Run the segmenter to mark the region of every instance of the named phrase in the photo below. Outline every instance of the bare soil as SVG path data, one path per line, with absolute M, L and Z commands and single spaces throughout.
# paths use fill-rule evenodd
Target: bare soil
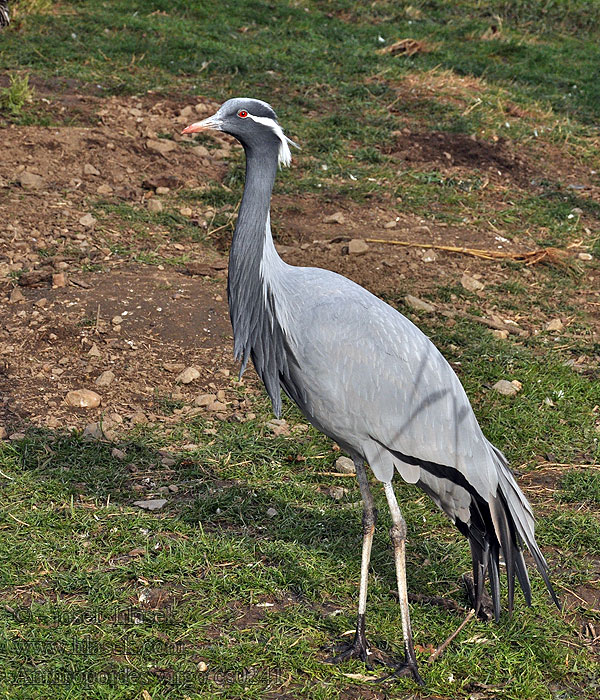
M 237 370 L 231 354 L 231 334 L 226 303 L 226 261 L 230 230 L 222 230 L 210 246 L 171 234 L 162 220 L 147 216 L 148 201 L 157 197 L 181 220 L 174 194 L 182 187 L 197 192 L 222 180 L 227 170 L 223 159 L 236 147 L 227 136 L 216 142 L 210 154 L 194 150 L 194 141 L 178 135 L 181 127 L 216 108 L 209 101 L 181 96 L 102 97 L 79 92 L 73 83 L 37 87 L 41 109 L 65 126 L 40 127 L 10 126 L 2 129 L 3 156 L 0 165 L 0 362 L 0 422 L 10 434 L 27 425 L 82 428 L 106 415 L 123 428 L 130 423 L 177 420 L 159 407 L 162 397 L 182 403 L 184 414 L 194 411 L 193 400 L 199 394 L 226 391 L 227 414 L 246 410 L 230 383 Z M 440 251 L 372 242 L 364 255 L 347 255 L 349 240 L 371 238 L 511 251 L 531 250 L 535 243 L 527 233 L 512 240 L 499 239 L 495 231 L 468 224 L 454 226 L 403 212 L 401 203 L 375 196 L 366 205 L 324 194 L 320 196 L 275 195 L 273 202 L 273 232 L 283 257 L 292 264 L 321 266 L 340 272 L 387 299 L 426 295 L 440 285 L 457 286 L 465 271 L 489 287 L 517 276 L 522 284 L 538 288 L 540 272 L 534 267 L 514 271 L 496 263 Z M 516 186 L 531 187 L 532 155 L 514 149 L 509 141 L 490 144 L 458 134 L 425 133 L 404 128 L 392 148 L 393 159 L 459 176 L 474 172 L 511 180 Z M 205 236 L 215 211 L 193 203 L 185 216 L 185 231 L 198 231 L 198 240 Z M 96 390 L 103 402 L 96 409 L 75 409 L 65 402 L 66 393 L 81 388 Z M 598 296 L 582 291 L 578 302 L 600 329 L 600 306 Z M 177 265 L 132 262 L 131 249 L 183 261 Z M 547 319 L 534 308 L 529 316 L 517 320 L 525 334 L 540 328 Z M 180 371 L 192 365 L 201 375 L 188 386 L 175 381 Z M 486 316 L 504 314 L 483 292 L 477 301 Z M 40 186 L 29 190 L 20 183 L 24 171 L 41 176 Z M 588 266 L 589 290 L 600 289 L 598 271 Z M 97 387 L 95 381 L 107 369 L 116 376 L 108 386 Z M 345 224 L 324 223 L 325 217 L 341 210 Z M 249 371 L 249 389 L 258 387 Z M 157 152 L 155 142 L 172 149 Z M 156 194 L 156 187 L 169 187 L 163 195 Z M 84 215 L 91 214 L 96 221 L 85 223 Z

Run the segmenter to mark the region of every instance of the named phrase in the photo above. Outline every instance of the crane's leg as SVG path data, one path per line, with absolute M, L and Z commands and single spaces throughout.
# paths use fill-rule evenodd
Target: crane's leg
M 336 648 L 337 654 L 330 661 L 335 664 L 351 658 L 361 659 L 370 669 L 372 660 L 380 660 L 378 651 L 370 649 L 365 636 L 365 620 L 369 565 L 373 538 L 377 517 L 377 510 L 374 505 L 363 460 L 358 458 L 354 460 L 358 483 L 363 502 L 363 515 L 362 519 L 363 531 L 363 537 L 359 599 L 357 622 L 355 636 L 353 642 Z
M 395 562 L 397 578 L 399 600 L 401 609 L 401 618 L 405 652 L 405 659 L 394 675 L 406 675 L 410 673 L 418 684 L 425 685 L 418 672 L 416 657 L 412 637 L 408 600 L 408 593 L 406 579 L 406 570 L 405 547 L 407 530 L 405 521 L 402 515 L 391 482 L 384 483 L 384 489 L 390 511 L 393 524 L 390 533 L 394 549 Z

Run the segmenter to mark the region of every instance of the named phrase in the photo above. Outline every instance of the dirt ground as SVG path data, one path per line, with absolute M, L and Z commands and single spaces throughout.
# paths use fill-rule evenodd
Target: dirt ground
M 82 428 L 104 417 L 107 427 L 157 421 L 166 422 L 207 409 L 194 405 L 195 396 L 221 391 L 222 412 L 243 420 L 247 407 L 230 379 L 236 374 L 226 300 L 227 230 L 212 249 L 184 238 L 175 242 L 156 219 L 148 218 L 146 239 L 116 211 L 123 204 L 144 215 L 151 199 L 161 199 L 167 211 L 178 188 L 201 190 L 223 179 L 227 169 L 223 159 L 235 146 L 225 136 L 210 153 L 178 135 L 182 126 L 213 111 L 216 104 L 188 97 L 166 99 L 157 95 L 105 98 L 77 93 L 75 85 L 65 84 L 57 94 L 57 86 L 36 85 L 42 108 L 69 126 L 56 127 L 11 126 L 3 129 L 0 168 L 0 394 L 0 424 L 9 436 L 29 425 Z M 373 243 L 363 255 L 347 254 L 349 240 L 371 238 L 520 252 L 537 248 L 528 230 L 511 241 L 466 221 L 461 227 L 402 213 L 402 203 L 378 197 L 363 205 L 329 196 L 273 197 L 273 228 L 282 257 L 292 264 L 324 266 L 346 275 L 385 297 L 409 294 L 420 297 L 439 284 L 458 285 L 464 273 L 488 286 L 507 280 L 512 272 L 496 263 L 446 252 Z M 508 141 L 491 144 L 458 134 L 427 134 L 408 126 L 400 128 L 390 152 L 398 166 L 440 170 L 457 178 L 472 176 L 474 168 L 496 184 L 505 182 L 533 192 L 539 154 L 532 150 L 515 153 Z M 501 325 L 516 322 L 520 333 L 535 333 L 550 319 L 535 309 L 526 318 L 510 318 L 482 294 L 481 312 Z M 582 185 L 581 196 L 599 195 L 582 168 L 555 151 L 544 154 L 548 169 Z M 577 302 L 600 334 L 600 293 L 581 292 Z M 74 408 L 65 401 L 68 391 L 87 388 L 101 395 L 98 408 Z M 134 238 L 136 247 L 166 258 L 183 258 L 181 265 L 135 263 L 127 249 Z M 185 214 L 191 226 L 204 233 L 216 211 L 192 204 Z M 534 266 L 519 271 L 520 282 L 536 287 L 540 271 Z M 600 289 L 599 271 L 582 266 L 579 273 L 589 277 L 588 290 Z M 195 366 L 200 375 L 188 385 L 177 381 L 180 371 Z M 160 409 L 163 400 L 178 401 L 174 416 Z M 341 211 L 344 224 L 324 223 L 325 217 Z M 110 205 L 97 212 L 92 203 L 100 200 Z M 115 376 L 100 383 L 96 380 L 108 370 Z M 248 387 L 252 390 L 258 386 L 249 371 Z M 440 311 L 457 310 L 455 301 Z

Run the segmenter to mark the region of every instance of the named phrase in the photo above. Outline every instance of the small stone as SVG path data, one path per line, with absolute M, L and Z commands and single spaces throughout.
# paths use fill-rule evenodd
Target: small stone
M 334 486 L 329 489 L 328 493 L 331 497 L 336 500 L 340 500 L 346 496 L 349 490 L 340 486 Z
M 199 145 L 200 146 L 196 146 L 191 149 L 194 154 L 200 157 L 207 157 L 211 156 L 209 151 L 206 147 Z
M 94 343 L 90 349 L 87 354 L 90 357 L 101 357 L 101 354 L 98 348 L 96 343 Z
M 194 107 L 190 105 L 188 105 L 184 107 L 179 111 L 179 116 L 181 117 L 190 118 L 194 113 Z
M 39 189 L 43 186 L 44 182 L 42 177 L 34 173 L 27 171 L 25 171 L 20 174 L 18 179 L 19 183 L 23 189 Z
M 156 194 L 159 195 L 164 195 L 169 193 L 170 191 L 170 187 L 162 186 L 158 186 L 156 189 Z
M 83 432 L 83 437 L 86 437 L 98 440 L 102 439 L 104 436 L 101 422 L 94 422 L 86 426 Z
M 154 511 L 163 508 L 167 501 L 166 499 L 152 499 L 148 500 L 144 500 L 136 501 L 132 504 L 142 509 L 150 511 Z
M 191 208 L 187 207 L 181 207 L 179 211 L 181 215 L 187 217 L 191 217 L 193 213 Z
M 101 402 L 101 397 L 96 392 L 85 389 L 69 391 L 66 396 L 66 402 L 73 407 L 84 408 L 95 408 L 99 406 Z
M 405 301 L 407 305 L 416 310 L 420 311 L 424 311 L 429 313 L 434 312 L 436 308 L 434 304 L 425 301 L 413 296 L 409 294 L 405 296 Z
M 503 395 L 508 396 L 512 396 L 519 392 L 521 386 L 517 381 L 518 387 L 513 382 L 503 379 L 495 383 L 492 388 L 497 392 Z
M 217 398 L 215 394 L 202 394 L 195 398 L 194 402 L 195 406 L 202 407 L 206 407 L 213 403 Z
M 278 511 L 275 508 L 271 507 L 267 509 L 266 513 L 267 517 L 272 518 L 276 517 L 278 515 Z
M 327 216 L 323 219 L 323 223 L 330 224 L 345 224 L 345 217 L 343 212 L 335 212 L 335 213 Z
M 158 492 L 159 494 L 164 496 L 169 494 L 169 490 L 168 486 L 163 486 L 158 488 Z
M 115 378 L 114 373 L 110 370 L 106 370 L 101 373 L 98 377 L 95 382 L 97 386 L 103 387 L 108 386 L 112 383 Z
M 25 434 L 21 432 L 14 432 L 16 433 L 12 433 L 9 437 L 9 440 L 14 441 L 16 441 L 21 440 L 25 438 Z
M 126 453 L 116 447 L 112 449 L 111 454 L 112 457 L 122 461 L 126 459 Z
M 97 194 L 104 195 L 108 195 L 112 193 L 113 189 L 110 185 L 106 184 L 102 184 L 98 186 L 96 190 Z
M 176 460 L 172 457 L 163 457 L 161 460 L 161 465 L 165 467 L 171 467 L 175 465 L 176 464 Z
M 509 334 L 507 330 L 499 329 L 494 329 L 496 330 L 492 330 L 492 335 L 496 337 L 496 338 L 503 339 L 503 340 L 508 338 Z
M 184 370 L 177 376 L 175 380 L 177 383 L 188 384 L 201 376 L 201 374 L 196 367 L 189 367 Z
M 97 222 L 97 219 L 89 213 L 88 213 L 79 219 L 79 223 L 83 226 L 87 228 L 93 228 Z
M 289 425 L 285 419 L 272 419 L 266 424 L 276 436 L 285 435 L 290 435 Z
M 0 440 L 5 440 L 8 434 L 5 427 L 4 426 L 0 426 Z
M 34 302 L 35 303 L 33 304 L 39 308 L 45 308 L 47 305 L 47 298 L 43 297 Z
M 66 278 L 64 273 L 56 273 L 52 275 L 52 286 L 55 288 L 61 288 L 66 286 Z
M 177 144 L 173 141 L 164 139 L 156 140 L 149 139 L 146 143 L 147 148 L 152 151 L 156 152 L 164 156 L 177 148 Z
M 169 491 L 173 493 L 177 493 L 179 491 L 179 487 L 177 485 L 171 484 L 168 487 Z
M 593 256 L 589 253 L 581 252 L 582 253 L 578 253 L 578 259 L 584 261 L 589 261 L 593 260 Z
M 24 296 L 18 287 L 14 287 L 10 295 L 9 302 L 12 303 L 16 303 L 20 302 L 25 301 L 25 297 Z
M 207 410 L 215 412 L 220 412 L 225 411 L 227 407 L 225 403 L 218 401 L 213 401 L 212 403 L 207 406 Z
M 147 424 L 148 420 L 145 414 L 141 411 L 137 411 L 130 417 L 130 421 L 132 425 L 140 425 Z
M 117 326 L 123 323 L 123 317 L 119 315 L 115 315 L 111 320 L 111 323 L 116 326 Z
M 335 465 L 338 472 L 342 473 L 351 474 L 355 474 L 355 467 L 354 462 L 349 457 L 341 456 L 336 460 Z
M 100 171 L 90 163 L 86 163 L 84 166 L 84 174 L 88 175 L 99 176 L 100 176 Z
M 545 327 L 545 330 L 551 332 L 560 332 L 563 328 L 563 324 L 560 318 L 555 318 L 548 322 Z
M 422 258 L 421 258 L 424 263 L 427 263 L 437 261 L 437 254 L 432 250 L 427 250 L 429 251 L 424 251 Z
M 151 198 L 148 202 L 147 207 L 148 211 L 152 213 L 159 213 L 163 211 L 163 206 L 162 202 L 155 198 Z
M 199 663 L 198 661 L 197 668 L 198 672 L 203 673 L 207 671 L 208 667 L 208 666 L 205 661 L 200 661 Z
M 383 227 L 385 228 L 383 229 L 391 229 L 396 228 L 397 224 L 398 223 L 394 220 L 393 220 L 386 222 Z
M 348 248 L 348 254 L 353 255 L 358 255 L 366 253 L 369 249 L 369 245 L 362 239 L 353 239 L 349 241 Z
M 475 292 L 483 290 L 485 285 L 474 277 L 469 275 L 465 271 L 461 278 L 460 282 L 463 287 L 468 291 Z

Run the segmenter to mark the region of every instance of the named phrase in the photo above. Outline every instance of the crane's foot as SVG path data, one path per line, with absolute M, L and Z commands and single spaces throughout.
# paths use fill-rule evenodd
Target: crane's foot
M 488 621 L 492 620 L 494 616 L 493 609 L 493 602 L 486 590 L 484 590 L 482 596 L 479 608 L 477 611 L 477 617 L 484 621 Z M 462 578 L 466 593 L 472 608 L 476 610 L 476 593 L 474 581 L 472 574 L 464 574 Z
M 373 670 L 373 664 L 378 663 L 389 667 L 393 669 L 396 665 L 391 658 L 381 651 L 370 646 L 366 640 L 365 631 L 364 615 L 358 616 L 356 633 L 352 642 L 343 642 L 337 645 L 334 649 L 334 655 L 326 660 L 327 663 L 338 664 L 351 659 L 356 659 L 364 662 L 368 670 Z
M 416 661 L 405 660 L 391 673 L 379 679 L 380 682 L 393 678 L 410 677 L 420 686 L 424 686 L 425 683 L 419 673 Z

